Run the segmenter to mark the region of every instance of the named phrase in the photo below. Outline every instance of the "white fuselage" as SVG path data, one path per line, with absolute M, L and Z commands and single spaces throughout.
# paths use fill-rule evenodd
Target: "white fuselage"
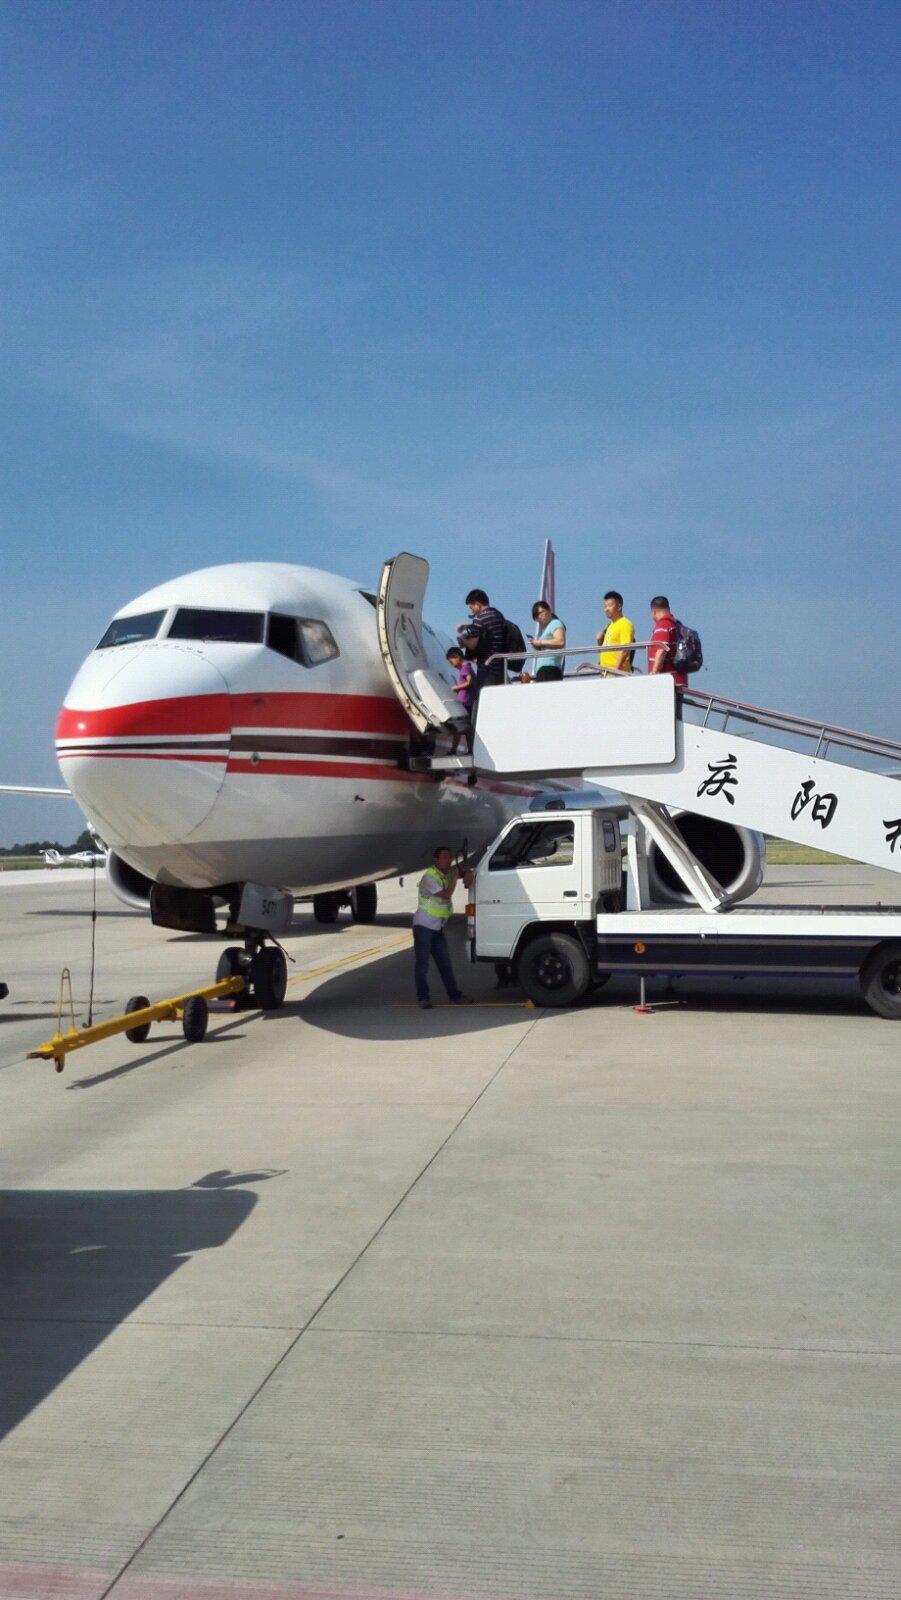
M 131 618 L 149 637 L 101 646 L 86 659 L 67 695 L 57 726 L 57 750 L 63 774 L 93 827 L 117 855 L 142 874 L 164 883 L 208 889 L 248 881 L 270 884 L 304 895 L 416 870 L 440 843 L 478 853 L 494 835 L 511 805 L 522 804 L 523 786 L 461 782 L 408 771 L 405 764 L 414 732 L 392 688 L 379 651 L 374 605 L 353 582 L 312 568 L 278 564 L 250 563 L 209 568 L 166 583 L 125 606 L 110 626 L 127 635 Z M 209 624 L 226 634 L 234 617 L 258 638 L 245 642 L 199 636 Z M 430 668 L 449 675 L 444 655 L 447 642 L 426 629 Z M 276 638 L 275 613 L 281 642 L 300 623 L 298 658 L 290 658 L 267 641 Z

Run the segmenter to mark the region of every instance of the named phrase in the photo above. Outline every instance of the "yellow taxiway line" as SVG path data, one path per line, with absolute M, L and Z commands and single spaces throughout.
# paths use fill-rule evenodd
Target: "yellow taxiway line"
M 405 946 L 409 948 L 412 944 L 412 935 L 406 933 L 403 937 L 375 946 L 354 952 L 330 962 L 298 974 L 288 980 L 289 985 L 304 982 L 340 969 L 371 956 L 379 955 Z

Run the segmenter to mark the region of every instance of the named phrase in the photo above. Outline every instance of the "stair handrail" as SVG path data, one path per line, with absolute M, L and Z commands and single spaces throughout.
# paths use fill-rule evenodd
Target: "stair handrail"
M 705 712 L 704 727 L 710 715 L 724 715 L 727 721 L 732 717 L 770 727 L 777 731 L 818 740 L 817 754 L 820 747 L 833 744 L 890 759 L 901 757 L 901 743 L 832 724 L 743 702 L 712 692 L 689 687 L 681 691 L 682 702 Z
M 489 665 L 495 662 L 515 660 L 520 661 L 547 655 L 562 656 L 592 656 L 596 658 L 602 649 L 619 652 L 630 652 L 650 648 L 655 641 L 648 640 L 624 644 L 617 644 L 606 647 L 595 644 L 587 647 L 566 647 L 556 648 L 548 645 L 530 650 L 517 650 L 506 652 L 496 652 L 486 659 L 484 665 Z M 598 669 L 598 671 L 607 670 L 614 676 L 614 669 Z M 628 673 L 617 673 L 616 675 L 628 676 Z M 517 681 L 514 676 L 511 682 Z

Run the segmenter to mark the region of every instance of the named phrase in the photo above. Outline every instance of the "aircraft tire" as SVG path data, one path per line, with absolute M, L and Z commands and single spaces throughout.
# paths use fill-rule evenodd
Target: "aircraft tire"
M 217 964 L 215 981 L 218 983 L 235 976 L 243 976 L 245 969 L 244 953 L 239 946 L 228 946 L 221 953 Z
M 145 1042 L 149 1035 L 151 1027 L 150 1022 L 125 1030 L 125 1036 L 130 1042 L 137 1043 Z M 150 1003 L 148 997 L 141 995 L 136 995 L 129 998 L 124 1009 L 126 1014 L 146 1008 Z
M 315 920 L 321 924 L 335 924 L 338 920 L 341 904 L 341 897 L 333 891 L 313 896 L 313 911 Z
M 262 947 L 253 958 L 250 971 L 250 980 L 257 1005 L 264 1010 L 277 1010 L 284 1001 L 287 983 L 287 964 L 285 956 L 279 948 L 267 945 Z
M 352 920 L 357 923 L 367 924 L 372 923 L 376 920 L 378 904 L 378 892 L 377 885 L 373 883 L 358 886 L 350 891 L 350 899 Z
M 182 1027 L 186 1042 L 191 1043 L 200 1042 L 205 1036 L 207 1031 L 209 1015 L 209 1008 L 205 997 L 197 995 L 187 1000 L 184 1007 L 182 1018 Z
M 874 949 L 863 963 L 860 975 L 861 992 L 865 1001 L 876 1014 L 890 1020 L 901 1020 L 901 941 L 887 941 Z
M 575 1004 L 586 995 L 591 985 L 591 971 L 589 959 L 580 941 L 573 935 L 558 931 L 550 931 L 530 939 L 517 958 L 517 977 L 521 986 L 536 1006 L 559 1007 Z

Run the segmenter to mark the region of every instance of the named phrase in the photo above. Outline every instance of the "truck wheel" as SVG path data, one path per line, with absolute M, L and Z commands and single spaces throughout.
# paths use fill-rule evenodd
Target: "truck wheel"
M 148 1022 L 125 1031 L 126 1038 L 131 1042 L 136 1043 L 145 1042 L 150 1032 L 151 1024 Z M 124 1009 L 126 1014 L 146 1008 L 150 1003 L 146 996 L 138 995 L 129 998 Z
M 191 1043 L 200 1042 L 206 1036 L 209 1014 L 209 1009 L 206 999 L 202 996 L 193 996 L 186 1001 L 183 1011 L 182 1020 L 183 1032 L 186 1042 Z
M 378 894 L 376 883 L 357 886 L 350 893 L 351 914 L 354 922 L 366 924 L 375 922 L 377 912 Z
M 520 984 L 534 1004 L 542 1006 L 561 1006 L 572 1005 L 584 997 L 590 987 L 591 975 L 589 959 L 581 943 L 572 935 L 560 932 L 547 932 L 529 940 L 518 959 L 517 974 Z
M 313 896 L 313 911 L 315 920 L 322 924 L 333 924 L 337 922 L 341 904 L 341 898 L 337 893 L 331 892 Z
M 272 946 L 263 946 L 254 957 L 250 969 L 250 980 L 257 1005 L 264 1010 L 274 1010 L 279 1008 L 284 1000 L 287 983 L 287 964 L 285 956 L 279 948 Z
M 878 945 L 870 954 L 862 965 L 860 976 L 861 991 L 864 999 L 874 1012 L 883 1017 L 892 1020 L 901 1020 L 901 940 Z

